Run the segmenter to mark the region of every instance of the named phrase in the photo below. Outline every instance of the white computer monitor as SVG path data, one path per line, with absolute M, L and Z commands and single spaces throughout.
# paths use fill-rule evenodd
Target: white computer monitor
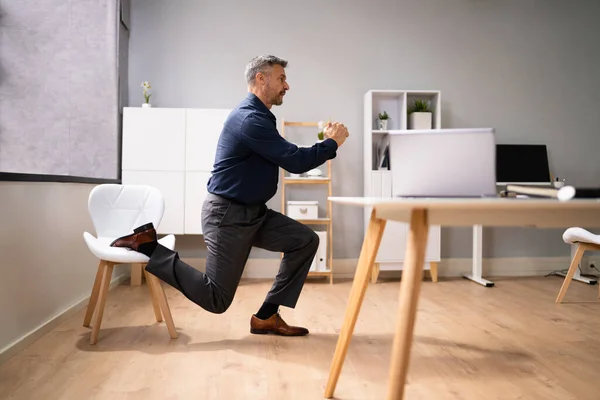
M 394 197 L 497 197 L 496 180 L 496 148 L 493 128 L 470 128 L 461 129 L 412 130 L 390 133 L 389 157 L 392 174 L 392 193 Z

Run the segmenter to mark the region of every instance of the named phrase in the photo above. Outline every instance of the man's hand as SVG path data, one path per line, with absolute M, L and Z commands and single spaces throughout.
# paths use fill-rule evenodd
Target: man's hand
M 347 128 L 342 124 L 337 122 L 333 123 L 329 122 L 325 128 L 324 133 L 325 138 L 331 138 L 337 142 L 339 148 L 341 146 L 349 135 Z

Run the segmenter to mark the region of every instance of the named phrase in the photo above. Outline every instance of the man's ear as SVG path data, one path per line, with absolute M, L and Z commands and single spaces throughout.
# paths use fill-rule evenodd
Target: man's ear
M 266 79 L 266 77 L 264 73 L 262 72 L 258 72 L 256 75 L 255 79 L 258 84 L 262 85 L 265 83 Z

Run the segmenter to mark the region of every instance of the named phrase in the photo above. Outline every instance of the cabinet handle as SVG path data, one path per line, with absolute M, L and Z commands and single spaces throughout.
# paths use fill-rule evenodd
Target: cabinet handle
M 301 213 L 306 213 L 307 212 L 307 208 L 301 208 L 299 209 Z

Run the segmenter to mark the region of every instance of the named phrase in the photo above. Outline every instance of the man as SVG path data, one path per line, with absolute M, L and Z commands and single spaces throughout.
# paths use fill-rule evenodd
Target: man
M 252 59 L 245 69 L 249 94 L 232 112 L 226 120 L 218 142 L 214 167 L 207 188 L 209 193 L 202 207 L 203 236 L 207 246 L 206 274 L 180 261 L 177 253 L 157 244 L 155 228 L 149 224 L 136 228 L 133 234 L 116 240 L 112 245 L 140 251 L 150 257 L 146 270 L 180 291 L 190 300 L 210 312 L 223 314 L 231 305 L 252 246 L 275 252 L 283 252 L 284 256 L 274 283 L 258 312 L 251 317 L 250 332 L 257 334 L 273 333 L 288 336 L 307 335 L 308 329 L 287 325 L 278 313 L 279 306 L 295 307 L 320 241 L 315 232 L 307 226 L 267 207 L 266 202 L 276 194 L 280 167 L 292 173 L 306 172 L 337 156 L 336 152 L 348 135 L 347 129 L 340 123 L 328 124 L 325 131 L 326 140 L 309 148 L 299 148 L 284 139 L 277 131 L 275 117 L 270 110 L 275 105 L 281 105 L 288 88 L 285 71 L 288 62 L 274 56 L 261 56 Z

